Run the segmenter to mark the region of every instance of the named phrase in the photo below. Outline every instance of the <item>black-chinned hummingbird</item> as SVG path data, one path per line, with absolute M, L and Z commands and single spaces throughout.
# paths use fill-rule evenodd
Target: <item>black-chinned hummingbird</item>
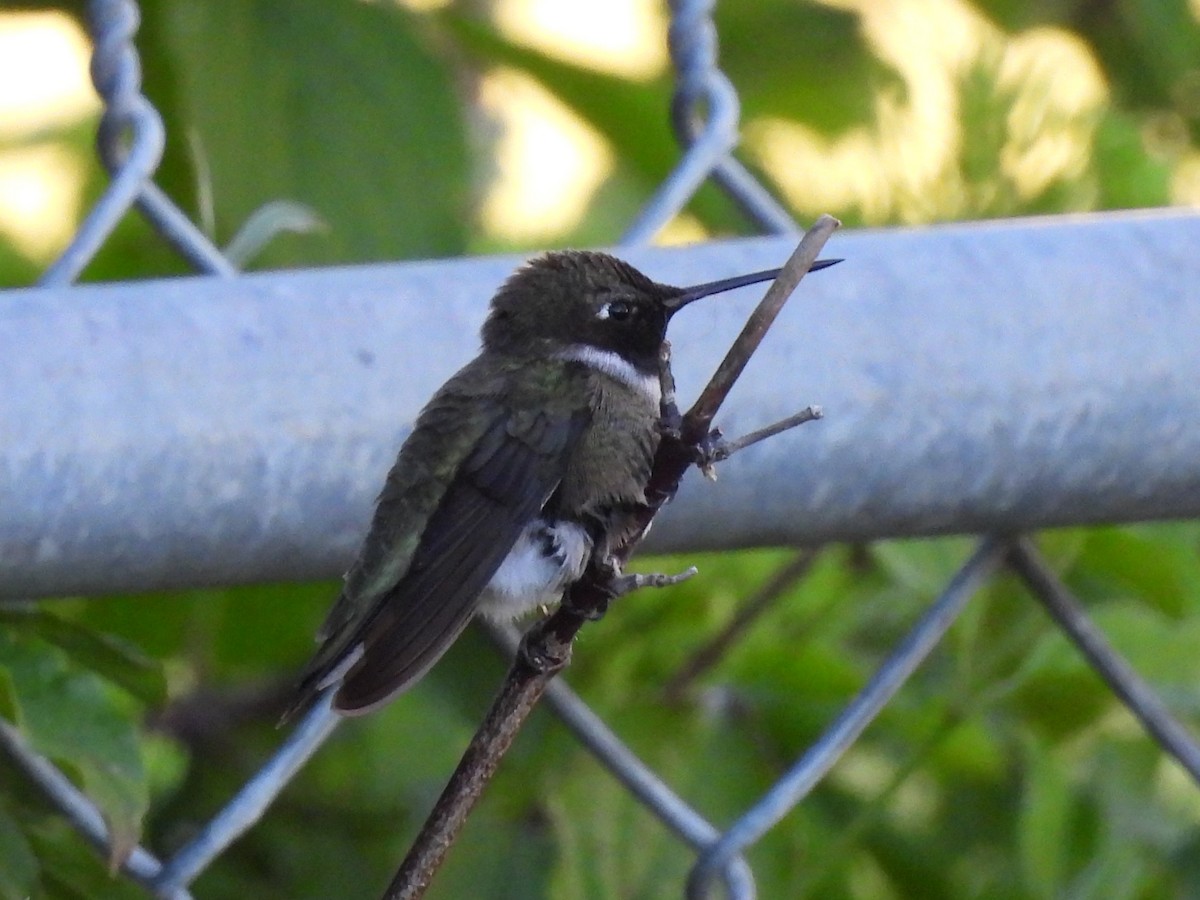
M 324 690 L 335 690 L 333 707 L 344 715 L 367 713 L 417 681 L 442 656 L 476 613 L 507 621 L 559 600 L 565 588 L 582 576 L 594 553 L 608 554 L 631 511 L 645 502 L 644 490 L 659 440 L 660 395 L 659 354 L 671 316 L 699 298 L 775 278 L 775 269 L 685 288 L 656 283 L 622 260 L 600 252 L 564 251 L 537 257 L 513 274 L 495 294 L 482 331 L 482 352 L 446 382 L 422 410 L 382 488 L 368 535 L 318 636 L 320 648 L 302 676 L 295 712 Z

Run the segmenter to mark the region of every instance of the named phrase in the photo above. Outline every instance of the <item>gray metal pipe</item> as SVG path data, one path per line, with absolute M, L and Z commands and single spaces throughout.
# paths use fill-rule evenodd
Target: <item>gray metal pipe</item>
M 742 452 L 723 466 L 716 486 L 692 477 L 655 528 L 651 550 L 679 550 L 960 532 L 1013 531 L 1054 525 L 1200 516 L 1200 215 L 1177 211 L 1013 221 L 835 235 L 826 252 L 848 262 L 805 281 L 751 365 L 720 420 L 730 436 L 759 427 L 814 402 L 823 406 L 827 418 Z M 373 497 L 415 412 L 441 381 L 474 353 L 488 297 L 517 261 L 509 257 L 3 292 L 0 309 L 0 598 L 332 577 L 345 568 L 367 522 Z M 674 248 L 628 250 L 628 258 L 656 279 L 684 284 L 780 264 L 793 247 L 790 238 L 761 238 Z M 759 294 L 750 289 L 692 307 L 673 324 L 677 375 L 684 400 L 703 383 Z

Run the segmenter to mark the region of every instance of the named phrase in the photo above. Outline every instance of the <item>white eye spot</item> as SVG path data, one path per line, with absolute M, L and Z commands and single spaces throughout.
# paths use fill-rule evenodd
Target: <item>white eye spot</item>
M 623 321 L 628 319 L 633 315 L 634 309 L 633 304 L 625 300 L 613 300 L 603 304 L 597 312 L 595 317 L 599 320 L 603 320 L 612 319 L 618 321 Z

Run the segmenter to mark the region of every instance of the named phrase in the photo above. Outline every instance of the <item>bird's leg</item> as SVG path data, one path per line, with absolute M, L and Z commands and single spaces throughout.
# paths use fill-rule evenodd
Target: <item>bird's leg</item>
M 657 425 L 660 436 L 668 440 L 681 441 L 682 437 L 681 429 L 682 425 L 682 416 L 677 407 L 673 405 L 662 410 Z
M 660 415 L 659 426 L 660 434 L 665 438 L 679 442 L 682 435 L 682 415 L 677 405 L 676 386 L 670 366 L 671 348 L 669 341 L 663 341 L 659 354 Z

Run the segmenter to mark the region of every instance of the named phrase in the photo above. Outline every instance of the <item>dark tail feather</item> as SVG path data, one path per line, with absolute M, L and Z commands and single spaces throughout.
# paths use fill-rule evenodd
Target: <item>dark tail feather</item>
M 302 676 L 297 687 L 294 700 L 280 718 L 277 727 L 282 726 L 314 706 L 322 696 L 331 691 L 338 690 L 347 673 L 361 661 L 364 646 L 360 643 L 348 651 L 327 661 L 318 656 Z M 341 711 L 335 702 L 334 708 Z
M 440 631 L 430 642 L 418 647 L 417 652 L 377 659 L 372 663 L 366 661 L 347 672 L 334 699 L 334 710 L 345 716 L 356 716 L 366 714 L 376 709 L 417 682 L 445 653 L 461 633 L 472 617 L 468 610 L 466 615 L 448 630 Z

